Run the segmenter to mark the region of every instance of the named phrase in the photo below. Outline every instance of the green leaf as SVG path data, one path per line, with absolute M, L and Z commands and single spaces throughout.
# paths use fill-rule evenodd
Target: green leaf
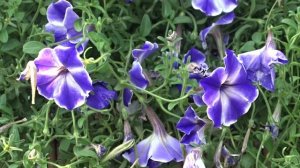
M 181 24 L 188 23 L 192 23 L 192 19 L 189 17 L 184 15 L 182 16 L 177 16 L 174 20 L 174 24 Z
M 140 29 L 140 34 L 144 37 L 150 34 L 152 27 L 152 25 L 149 15 L 145 14 L 142 19 L 141 25 L 139 31 Z
M 253 50 L 255 50 L 255 46 L 254 48 L 255 43 L 253 41 L 249 41 L 247 42 L 240 48 L 240 52 L 245 52 Z
M 38 54 L 38 52 L 42 49 L 46 47 L 44 44 L 38 41 L 28 41 L 30 42 L 26 42 L 23 46 L 23 52 L 29 54 Z
M 74 27 L 77 32 L 83 31 L 82 30 L 82 20 L 81 19 L 77 19 L 75 22 Z
M 97 154 L 93 151 L 92 151 L 87 148 L 83 148 L 83 149 L 79 147 L 76 147 L 75 145 L 74 150 L 74 154 L 78 157 L 87 157 L 98 158 Z
M 164 18 L 167 18 L 173 14 L 175 12 L 172 10 L 171 3 L 170 5 L 169 1 L 165 1 L 167 0 L 163 1 L 162 2 L 162 14 Z
M 260 44 L 262 42 L 262 38 L 263 36 L 261 32 L 256 32 L 252 35 L 252 39 L 256 44 Z
M 2 43 L 6 43 L 8 40 L 8 33 L 6 29 L 2 29 L 0 32 L 0 40 Z
M 169 111 L 173 109 L 179 102 L 173 102 L 168 104 L 168 109 Z

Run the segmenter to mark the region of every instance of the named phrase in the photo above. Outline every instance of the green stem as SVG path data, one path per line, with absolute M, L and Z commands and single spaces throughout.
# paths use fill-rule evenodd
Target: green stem
M 74 129 L 73 132 L 74 130 L 73 135 L 75 139 L 76 145 L 78 144 L 78 138 L 79 136 L 78 131 L 76 126 L 76 122 L 75 117 L 73 109 L 71 112 L 72 116 L 73 128 Z
M 158 103 L 160 107 L 163 111 L 164 112 L 168 115 L 172 116 L 178 119 L 180 119 L 180 116 L 177 115 L 171 112 L 166 109 L 165 108 L 162 103 L 161 100 L 157 100 L 156 98 L 156 100 Z
M 266 96 L 262 90 L 260 86 L 258 86 L 258 88 L 263 97 L 264 100 L 267 107 L 268 115 L 268 117 L 269 121 L 274 122 L 273 120 L 271 108 Z

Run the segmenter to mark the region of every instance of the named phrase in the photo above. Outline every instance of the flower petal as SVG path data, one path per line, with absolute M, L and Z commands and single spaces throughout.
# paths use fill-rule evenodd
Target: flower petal
M 131 100 L 133 95 L 133 91 L 128 88 L 125 88 L 123 91 L 123 104 L 127 107 L 131 104 Z
M 61 25 L 64 23 L 62 23 L 64 19 L 66 10 L 68 7 L 72 7 L 72 6 L 68 1 L 62 0 L 60 0 L 55 3 L 51 3 L 48 8 L 47 11 L 47 17 L 48 21 L 56 25 Z
M 201 11 L 207 15 L 210 16 L 216 16 L 222 13 L 222 5 L 221 7 L 218 3 L 218 1 L 214 0 L 192 0 L 192 4 L 193 8 Z
M 143 71 L 142 67 L 139 62 L 135 61 L 134 60 L 132 68 L 129 72 L 130 80 L 135 86 L 139 88 L 144 89 L 148 86 L 149 82 L 143 73 Z
M 49 23 L 48 22 L 45 26 L 46 31 L 49 32 L 53 33 L 54 35 L 55 42 L 57 42 L 65 40 L 66 36 L 67 30 L 63 25 L 56 25 Z
M 226 84 L 229 85 L 244 83 L 245 83 L 249 82 L 247 78 L 247 73 L 242 64 L 240 63 L 232 50 L 226 50 L 226 55 L 227 55 L 224 59 L 225 67 L 227 75 L 228 73 Z
M 132 50 L 132 55 L 134 59 L 134 61 L 142 62 L 142 61 L 153 53 L 158 49 L 158 44 L 156 43 L 152 43 L 148 41 L 146 41 L 141 48 Z
M 87 93 L 84 91 L 82 89 L 74 79 L 70 73 L 67 73 L 63 75 L 59 75 L 57 78 L 57 82 L 54 84 L 55 89 L 53 95 L 55 101 L 57 105 L 64 108 L 68 110 L 71 110 L 84 104 Z
M 195 48 L 191 48 L 184 56 L 184 61 L 182 61 L 186 64 L 189 58 L 190 60 L 190 62 L 195 62 L 193 63 L 199 64 L 204 63 L 206 58 L 204 54 L 200 51 Z
M 102 109 L 106 108 L 110 105 L 110 101 L 114 99 L 116 99 L 117 95 L 116 91 L 108 90 L 105 83 L 103 82 L 98 81 L 93 84 L 94 90 L 93 88 L 93 93 L 90 93 L 89 98 L 88 96 L 86 104 L 91 107 L 95 109 L 101 110 Z

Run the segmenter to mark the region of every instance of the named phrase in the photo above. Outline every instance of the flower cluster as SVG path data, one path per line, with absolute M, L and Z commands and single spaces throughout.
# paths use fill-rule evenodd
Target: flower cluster
M 102 109 L 108 107 L 111 99 L 116 99 L 116 92 L 107 89 L 107 84 L 99 81 L 92 84 L 92 81 L 80 57 L 80 55 L 84 50 L 88 40 L 83 41 L 83 32 L 76 31 L 74 25 L 79 18 L 79 16 L 74 12 L 71 4 L 65 0 L 61 0 L 50 4 L 47 10 L 47 16 L 48 22 L 45 27 L 47 31 L 53 33 L 55 41 L 60 44 L 52 48 L 45 48 L 40 51 L 37 58 L 29 62 L 26 69 L 21 74 L 19 80 L 27 80 L 31 77 L 31 83 L 33 92 L 32 96 L 34 104 L 34 93 L 35 87 L 37 87 L 38 93 L 49 100 L 54 100 L 57 105 L 68 110 L 71 110 L 82 105 L 87 101 L 88 106 L 95 109 Z
M 286 64 L 288 60 L 284 54 L 276 48 L 271 31 L 268 35 L 265 46 L 260 49 L 236 55 L 233 50 L 227 49 L 225 37 L 221 32 L 219 26 L 230 24 L 234 21 L 235 15 L 233 11 L 237 6 L 237 0 L 192 0 L 193 8 L 201 11 L 208 16 L 215 16 L 226 13 L 208 27 L 199 32 L 199 40 L 202 44 L 203 51 L 208 49 L 207 37 L 210 33 L 215 39 L 221 61 L 222 66 L 217 67 L 209 62 L 205 52 L 197 49 L 196 45 L 189 49 L 180 62 L 180 43 L 175 44 L 176 38 L 169 40 L 167 44 L 171 46 L 173 41 L 175 45 L 167 49 L 176 48 L 176 51 L 166 51 L 162 49 L 163 55 L 169 57 L 165 60 L 171 61 L 173 52 L 177 60 L 172 62 L 168 72 L 169 76 L 175 71 L 183 71 L 182 76 L 178 75 L 174 78 L 179 79 L 178 85 L 182 94 L 179 99 L 171 100 L 163 98 L 153 93 L 158 90 L 151 91 L 145 90 L 152 86 L 147 72 L 145 59 L 154 54 L 159 50 L 158 44 L 147 41 L 138 48 L 132 50 L 132 57 L 133 61 L 126 80 L 120 80 L 117 75 L 122 99 L 121 107 L 129 112 L 134 96 L 138 97 L 142 107 L 153 129 L 152 133 L 146 138 L 137 143 L 134 148 L 124 150 L 122 156 L 131 163 L 137 163 L 142 167 L 155 167 L 171 161 L 180 162 L 184 160 L 183 154 L 185 149 L 188 153 L 183 167 L 205 167 L 202 157 L 202 146 L 206 144 L 205 135 L 206 128 L 211 125 L 216 128 L 228 127 L 235 123 L 248 112 L 252 104 L 259 96 L 258 84 L 270 91 L 275 91 L 275 64 Z M 47 16 L 48 22 L 45 27 L 47 32 L 53 33 L 55 44 L 60 44 L 52 48 L 43 48 L 34 60 L 29 62 L 25 70 L 21 73 L 19 80 L 31 80 L 33 104 L 36 88 L 38 93 L 47 99 L 52 100 L 60 107 L 68 110 L 72 110 L 85 104 L 91 109 L 99 110 L 113 106 L 112 100 L 117 101 L 117 91 L 111 90 L 107 82 L 99 81 L 93 82 L 80 56 L 84 52 L 89 40 L 84 36 L 84 32 L 89 30 L 76 31 L 74 24 L 80 18 L 73 10 L 72 4 L 65 0 L 58 0 L 57 2 L 51 3 L 47 10 Z M 159 104 L 163 100 L 174 103 L 187 97 L 192 96 L 194 103 L 190 103 L 183 116 L 177 121 L 176 129 L 184 134 L 180 141 L 169 134 L 153 108 L 139 95 L 145 93 L 157 98 Z M 127 113 L 124 117 L 124 142 L 133 141 L 134 136 L 130 126 L 130 118 Z M 218 155 L 218 159 L 222 154 L 230 166 L 236 164 L 235 155 L 230 153 L 226 147 L 222 148 L 221 144 Z M 204 109 L 207 115 L 200 118 L 202 114 L 191 106 L 195 105 Z M 93 145 L 99 156 L 105 153 L 100 145 Z M 134 3 L 134 0 L 125 0 L 125 3 Z M 277 136 L 278 130 L 269 130 L 273 133 Z M 187 90 L 189 91 L 186 97 L 182 96 Z M 183 112 L 185 106 L 180 104 Z M 169 111 L 162 107 L 163 111 Z

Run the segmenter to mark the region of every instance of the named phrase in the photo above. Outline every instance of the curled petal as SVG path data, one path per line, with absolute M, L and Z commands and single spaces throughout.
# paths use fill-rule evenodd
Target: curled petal
M 135 61 L 141 62 L 146 58 L 156 51 L 158 48 L 158 44 L 156 43 L 152 43 L 148 41 L 146 41 L 141 48 L 137 49 L 135 49 L 132 51 L 132 55 Z
M 136 62 L 136 60 L 133 64 L 132 68 L 129 72 L 130 80 L 135 86 L 139 88 L 144 89 L 148 86 L 149 82 L 143 73 L 143 71 L 142 67 L 139 62 Z
M 202 30 L 199 35 L 201 41 L 202 41 L 204 49 L 205 47 L 206 49 L 207 44 L 206 43 L 206 39 L 209 33 L 212 32 L 212 31 L 216 26 L 225 25 L 232 23 L 235 17 L 235 15 L 232 11 L 231 13 L 226 14 L 218 19 L 217 21 L 210 26 Z
M 68 7 L 72 7 L 72 6 L 68 1 L 64 0 L 60 0 L 55 3 L 51 3 L 47 10 L 47 17 L 48 21 L 53 23 L 57 25 L 61 25 L 64 23 L 62 23 L 64 19 L 66 10 Z

